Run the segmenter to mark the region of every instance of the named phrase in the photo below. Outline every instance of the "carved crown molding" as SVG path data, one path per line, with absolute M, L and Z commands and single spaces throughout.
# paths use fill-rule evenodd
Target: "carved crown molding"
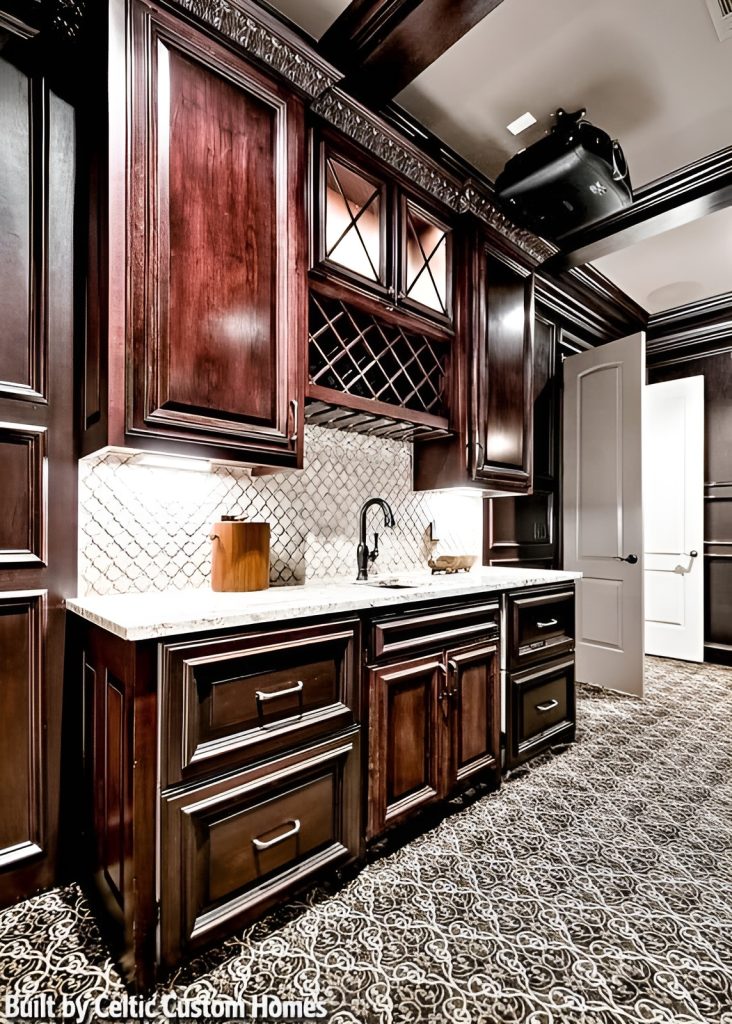
M 462 196 L 461 183 L 443 172 L 438 165 L 393 133 L 364 107 L 336 90 L 331 89 L 319 97 L 311 106 L 311 110 L 341 132 L 368 150 L 426 192 L 453 209 L 459 210 Z
M 460 213 L 471 212 L 515 246 L 525 252 L 538 264 L 557 253 L 557 249 L 543 239 L 516 225 L 494 205 L 488 192 L 471 179 L 467 182 L 449 174 L 428 156 L 399 136 L 396 132 L 360 104 L 337 89 L 332 89 L 319 96 L 311 106 L 311 110 L 345 135 L 365 148 L 437 200 Z
M 317 97 L 335 84 L 341 75 L 326 62 L 317 58 L 305 44 L 301 45 L 295 36 L 266 16 L 264 11 L 242 0 L 172 0 L 173 5 L 187 12 L 206 24 L 247 53 L 269 67 L 311 98 Z
M 557 253 L 557 248 L 547 241 L 529 231 L 518 226 L 494 205 L 489 194 L 474 182 L 470 182 L 465 187 L 463 192 L 461 210 L 473 214 L 528 255 L 537 263 L 542 263 Z

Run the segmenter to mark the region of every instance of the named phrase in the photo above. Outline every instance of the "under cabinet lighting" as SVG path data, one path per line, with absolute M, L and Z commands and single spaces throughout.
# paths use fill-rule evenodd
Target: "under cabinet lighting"
M 519 134 L 526 129 L 537 123 L 535 118 L 531 113 L 527 111 L 506 126 L 508 131 L 515 135 Z
M 212 467 L 210 460 L 192 457 L 173 456 L 156 452 L 138 454 L 133 459 L 134 465 L 160 468 L 169 470 L 201 472 L 210 472 Z

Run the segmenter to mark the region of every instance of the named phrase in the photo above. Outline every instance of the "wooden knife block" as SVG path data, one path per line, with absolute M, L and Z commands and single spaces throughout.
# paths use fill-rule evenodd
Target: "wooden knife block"
M 215 524 L 211 532 L 212 548 L 212 590 L 218 592 L 248 592 L 267 589 L 269 585 L 269 573 L 270 527 L 268 523 L 240 521 L 222 521 Z

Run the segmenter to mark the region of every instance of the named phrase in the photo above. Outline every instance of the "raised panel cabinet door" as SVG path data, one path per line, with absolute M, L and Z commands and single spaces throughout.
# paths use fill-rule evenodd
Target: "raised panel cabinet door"
M 450 757 L 446 764 L 448 789 L 479 773 L 493 776 L 497 781 L 500 777 L 500 701 L 498 645 L 496 641 L 449 650 L 446 654 L 450 732 Z
M 56 883 L 59 845 L 59 808 L 65 792 L 61 780 L 61 740 L 65 629 L 63 599 L 73 593 L 76 585 L 76 467 L 73 436 L 74 238 L 76 142 L 75 109 L 57 91 L 58 81 L 48 55 L 59 68 L 67 64 L 61 32 L 52 47 L 41 40 L 24 38 L 21 21 L 9 17 L 3 24 L 0 75 L 0 747 L 4 764 L 0 773 L 0 908 Z
M 484 250 L 481 255 L 472 368 L 472 413 L 470 451 L 473 478 L 497 489 L 520 493 L 530 492 L 532 483 L 533 416 L 533 342 L 534 320 L 533 279 Z
M 442 798 L 443 792 L 442 759 L 446 740 L 447 710 L 444 663 L 441 654 L 370 670 L 370 710 L 368 820 L 367 837 L 372 838 L 422 807 Z
M 302 103 L 283 87 L 163 12 L 135 2 L 131 9 L 131 118 L 133 127 L 128 198 L 131 227 L 133 389 L 130 430 L 224 445 L 255 461 L 296 464 L 300 450 L 306 326 L 304 240 L 304 113 Z

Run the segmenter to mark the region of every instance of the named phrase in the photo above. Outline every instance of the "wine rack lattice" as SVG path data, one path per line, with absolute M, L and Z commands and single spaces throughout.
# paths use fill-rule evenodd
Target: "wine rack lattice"
M 352 396 L 438 417 L 446 416 L 445 393 L 445 377 L 447 346 L 419 333 L 382 320 L 373 315 L 354 308 L 340 300 L 310 292 L 309 347 L 310 383 Z

